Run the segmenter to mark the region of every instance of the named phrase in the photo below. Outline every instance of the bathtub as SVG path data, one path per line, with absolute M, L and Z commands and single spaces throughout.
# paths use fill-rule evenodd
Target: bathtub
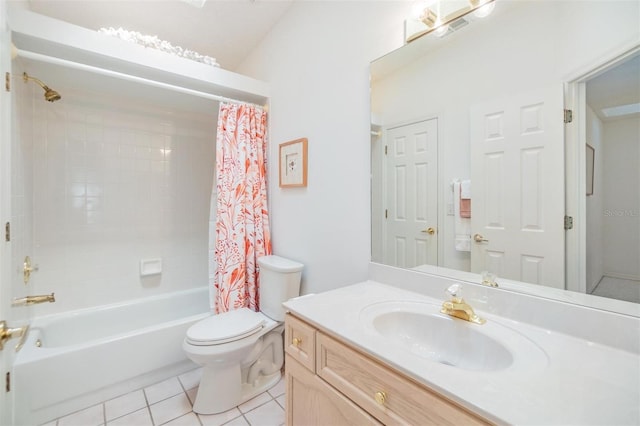
M 181 345 L 188 326 L 210 315 L 208 287 L 190 290 L 37 318 L 33 322 L 25 345 L 16 355 L 13 372 L 15 424 L 39 424 L 179 374 L 196 367 L 184 354 Z

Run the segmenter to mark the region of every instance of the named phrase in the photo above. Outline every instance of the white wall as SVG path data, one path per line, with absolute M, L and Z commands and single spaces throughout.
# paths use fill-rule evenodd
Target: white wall
M 448 185 L 452 179 L 469 177 L 469 106 L 509 94 L 554 87 L 561 93 L 563 83 L 580 70 L 586 71 L 585 67 L 594 66 L 614 50 L 633 41 L 640 42 L 638 20 L 640 3 L 632 1 L 547 1 L 523 3 L 507 12 L 474 22 L 456 33 L 441 40 L 429 54 L 375 83 L 372 101 L 378 124 L 388 125 L 438 115 L 443 159 L 440 165 L 442 191 L 448 195 Z M 453 217 L 446 216 L 445 224 L 440 226 L 445 243 L 443 266 L 464 270 L 468 268 L 468 258 L 455 251 L 453 245 Z
M 603 211 L 604 233 L 604 274 L 610 276 L 640 280 L 640 130 L 640 117 L 606 121 L 603 126 L 604 166 L 605 171 L 604 184 L 604 207 Z
M 290 10 L 241 66 L 238 72 L 269 82 L 271 88 L 270 127 L 269 192 L 274 253 L 305 263 L 302 293 L 319 292 L 366 279 L 370 252 L 370 153 L 369 62 L 402 44 L 402 24 L 411 4 L 407 2 L 336 2 L 306 1 L 294 3 Z M 309 141 L 308 187 L 295 189 L 278 188 L 278 144 L 300 137 L 307 137 Z
M 593 194 L 586 197 L 586 210 L 587 214 L 586 221 L 587 225 L 586 242 L 586 285 L 587 293 L 590 294 L 603 276 L 603 260 L 604 254 L 603 225 L 603 205 L 604 201 L 603 186 L 603 177 L 604 153 L 602 141 L 602 123 L 598 117 L 587 104 L 586 111 L 586 143 L 593 147 L 595 152 L 594 161 L 594 171 Z
M 17 207 L 14 226 L 24 227 L 25 233 L 14 244 L 14 258 L 18 260 L 28 253 L 39 267 L 28 286 L 18 286 L 15 296 L 56 292 L 56 303 L 34 306 L 34 314 L 38 315 L 117 302 L 159 293 L 182 290 L 207 285 L 209 207 L 215 159 L 216 109 L 207 115 L 180 111 L 167 104 L 140 103 L 122 94 L 105 94 L 72 87 L 54 87 L 64 98 L 56 103 L 45 102 L 40 88 L 34 84 L 28 85 L 29 97 L 18 96 L 19 145 L 14 153 L 15 161 L 26 158 L 30 161 L 17 165 L 13 191 Z M 162 258 L 163 274 L 142 278 L 139 273 L 139 260 L 148 258 Z M 30 239 L 32 233 L 33 247 L 21 243 L 21 238 Z

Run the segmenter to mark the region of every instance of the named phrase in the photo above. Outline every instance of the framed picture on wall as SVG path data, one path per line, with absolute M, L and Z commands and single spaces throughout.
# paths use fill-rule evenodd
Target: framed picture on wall
M 279 144 L 279 187 L 307 187 L 307 138 L 302 138 Z
M 595 150 L 593 147 L 586 143 L 586 195 L 589 196 L 593 195 L 594 187 L 594 170 Z

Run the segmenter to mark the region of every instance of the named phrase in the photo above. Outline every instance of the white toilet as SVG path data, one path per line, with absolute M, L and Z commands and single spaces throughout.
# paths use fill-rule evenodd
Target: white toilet
M 191 360 L 203 367 L 203 372 L 193 409 L 194 413 L 213 414 L 226 411 L 248 400 L 270 388 L 279 381 L 284 358 L 282 333 L 285 312 L 282 303 L 291 298 L 299 295 L 302 264 L 277 256 L 269 255 L 258 259 L 260 273 L 259 292 L 260 313 L 244 308 L 212 316 L 193 325 L 188 329 L 183 344 L 184 351 Z

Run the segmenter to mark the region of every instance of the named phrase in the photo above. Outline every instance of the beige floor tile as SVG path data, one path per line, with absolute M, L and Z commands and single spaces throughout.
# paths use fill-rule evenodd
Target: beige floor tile
M 249 424 L 243 416 L 241 416 L 229 422 L 224 424 L 224 426 L 249 426 Z
M 273 400 L 244 414 L 245 417 L 251 426 L 279 426 L 285 422 L 285 414 L 283 408 Z
M 172 378 L 150 386 L 144 389 L 149 405 L 155 403 L 182 393 L 184 392 L 182 387 L 177 377 Z
M 161 425 L 169 421 L 182 416 L 192 411 L 192 406 L 184 392 L 180 394 L 157 403 L 150 406 L 153 421 L 155 425 Z
M 198 368 L 183 374 L 179 376 L 179 380 L 185 390 L 189 390 L 198 386 L 200 382 L 202 375 L 202 368 Z
M 268 393 L 274 398 L 284 394 L 286 389 L 286 383 L 283 377 L 281 380 L 275 385 L 270 389 L 269 388 Z
M 201 426 L 200 422 L 196 414 L 192 412 L 190 412 L 178 418 L 168 422 L 161 426 Z
M 146 408 L 147 404 L 143 390 L 139 390 L 121 396 L 105 402 L 105 413 L 107 421 L 132 413 L 142 408 Z
M 238 407 L 243 414 L 259 406 L 264 404 L 272 399 L 270 395 L 266 392 L 263 393 L 244 403 L 238 406 Z
M 134 412 L 118 418 L 107 422 L 107 426 L 153 426 L 153 424 L 149 410 L 146 406 L 142 409 L 138 410 Z
M 220 426 L 242 415 L 238 408 L 234 408 L 225 412 L 217 414 L 207 415 L 200 414 L 198 415 L 203 425 L 204 426 Z
M 104 425 L 104 409 L 103 404 L 99 404 L 74 413 L 59 419 L 57 424 L 60 426 L 89 426 Z

